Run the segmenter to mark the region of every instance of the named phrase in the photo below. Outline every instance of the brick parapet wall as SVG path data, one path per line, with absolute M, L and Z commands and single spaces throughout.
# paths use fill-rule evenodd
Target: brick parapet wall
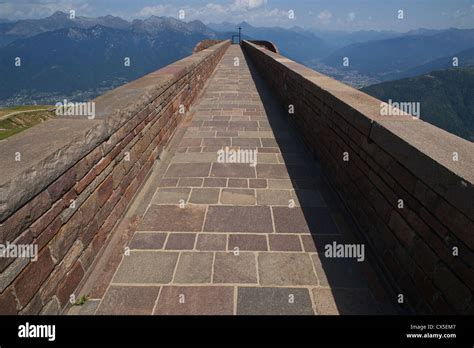
M 58 118 L 33 128 L 0 143 L 0 158 L 3 166 L 0 181 L 0 244 L 37 244 L 39 252 L 38 260 L 34 262 L 26 258 L 0 258 L 0 314 L 56 314 L 62 311 L 116 225 L 120 220 L 183 117 L 179 110 L 181 104 L 188 110 L 214 70 L 230 43 L 225 41 L 114 90 L 94 100 L 97 112 L 94 120 Z
M 197 53 L 203 50 L 211 47 L 215 45 L 224 41 L 225 40 L 202 40 L 204 41 L 200 41 L 195 47 L 194 46 L 193 53 Z
M 250 42 L 255 45 L 262 46 L 271 51 L 272 52 L 279 54 L 280 52 L 278 48 L 274 43 L 270 41 L 260 40 L 252 40 L 248 42 Z
M 474 314 L 474 144 L 457 137 L 420 120 L 407 116 L 380 116 L 381 101 L 261 47 L 244 40 L 243 45 L 246 54 L 276 93 L 286 110 L 293 104 L 295 113 L 290 115 L 311 151 L 318 157 L 329 178 L 345 202 L 361 232 L 361 237 L 372 250 L 378 263 L 396 293 L 404 295 L 406 308 L 422 314 L 443 313 Z M 453 248 L 458 248 L 458 255 L 453 255 Z M 348 161 L 344 161 L 344 155 L 348 155 Z M 453 160 L 456 153 L 458 161 Z M 398 207 L 403 201 L 403 208 Z

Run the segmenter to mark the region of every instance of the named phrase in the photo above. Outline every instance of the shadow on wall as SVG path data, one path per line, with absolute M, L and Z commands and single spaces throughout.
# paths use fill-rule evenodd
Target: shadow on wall
M 275 53 L 280 54 L 280 52 L 278 48 L 274 43 L 270 41 L 258 40 L 248 40 L 252 43 L 257 45 L 262 46 Z
M 275 207 L 273 219 L 289 221 L 287 230 L 276 230 L 280 233 L 307 233 L 303 240 L 305 250 L 311 252 L 321 288 L 313 290 L 313 296 L 318 308 L 322 308 L 322 314 L 367 315 L 383 314 L 388 315 L 403 313 L 393 306 L 394 298 L 387 298 L 388 289 L 376 274 L 369 262 L 370 258 L 366 247 L 363 263 L 354 258 L 341 258 L 325 257 L 326 247 L 343 244 L 362 245 L 355 237 L 350 226 L 354 225 L 341 203 L 339 198 L 329 185 L 320 167 L 304 144 L 289 115 L 280 105 L 277 99 L 257 72 L 251 59 L 243 52 L 260 97 L 263 102 L 268 119 L 296 194 L 297 207 Z

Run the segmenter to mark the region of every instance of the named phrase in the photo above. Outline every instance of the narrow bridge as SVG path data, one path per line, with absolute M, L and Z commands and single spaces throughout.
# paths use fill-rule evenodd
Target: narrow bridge
M 474 145 L 410 116 L 380 117 L 380 101 L 283 57 L 272 43 L 243 41 L 242 45 L 231 45 L 229 41 L 200 44 L 193 55 L 96 99 L 96 119 L 59 117 L 0 143 L 0 157 L 4 166 L 0 180 L 0 242 L 38 245 L 39 254 L 36 262 L 23 258 L 0 258 L 0 314 L 391 314 L 474 313 L 474 193 Z

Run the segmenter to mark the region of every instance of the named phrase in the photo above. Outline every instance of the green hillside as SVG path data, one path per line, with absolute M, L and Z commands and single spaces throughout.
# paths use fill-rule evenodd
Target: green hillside
M 16 134 L 54 117 L 55 113 L 52 111 L 44 110 L 44 108 L 51 108 L 51 106 L 20 106 L 4 109 L 0 109 L 0 141 Z M 12 116 L 7 116 L 12 113 Z
M 463 68 L 435 71 L 425 75 L 377 84 L 361 89 L 366 93 L 387 102 L 390 99 L 395 102 L 420 102 L 421 110 L 421 119 L 449 132 L 471 141 L 474 141 L 474 67 Z

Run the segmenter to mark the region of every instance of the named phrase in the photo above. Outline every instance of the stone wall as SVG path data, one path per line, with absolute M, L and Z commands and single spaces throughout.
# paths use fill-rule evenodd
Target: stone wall
M 404 296 L 404 303 L 400 305 L 420 314 L 449 313 L 474 314 L 474 144 L 410 116 L 381 116 L 381 101 L 261 47 L 248 42 L 243 42 L 244 51 L 276 93 L 310 149 L 323 165 L 327 175 L 346 204 L 359 228 L 361 237 L 374 253 L 376 262 L 382 270 L 395 292 Z
M 196 45 L 193 50 L 193 53 L 197 53 L 203 50 L 211 47 L 215 45 L 224 41 L 225 40 L 205 40 L 201 41 L 197 44 Z
M 96 111 L 95 119 L 63 116 L 44 123 L 0 143 L 0 161 L 2 165 L 0 176 L 0 244 L 37 245 L 39 252 L 37 262 L 26 258 L 0 258 L 0 314 L 56 314 L 63 310 L 94 260 L 105 244 L 111 232 L 121 218 L 183 117 L 182 110 L 187 111 L 202 89 L 230 43 L 226 41 L 211 47 L 112 91 L 94 100 Z
M 265 47 L 266 48 L 272 52 L 279 54 L 280 53 L 278 48 L 273 42 L 261 40 L 253 40 L 249 41 L 249 42 L 256 45 Z

